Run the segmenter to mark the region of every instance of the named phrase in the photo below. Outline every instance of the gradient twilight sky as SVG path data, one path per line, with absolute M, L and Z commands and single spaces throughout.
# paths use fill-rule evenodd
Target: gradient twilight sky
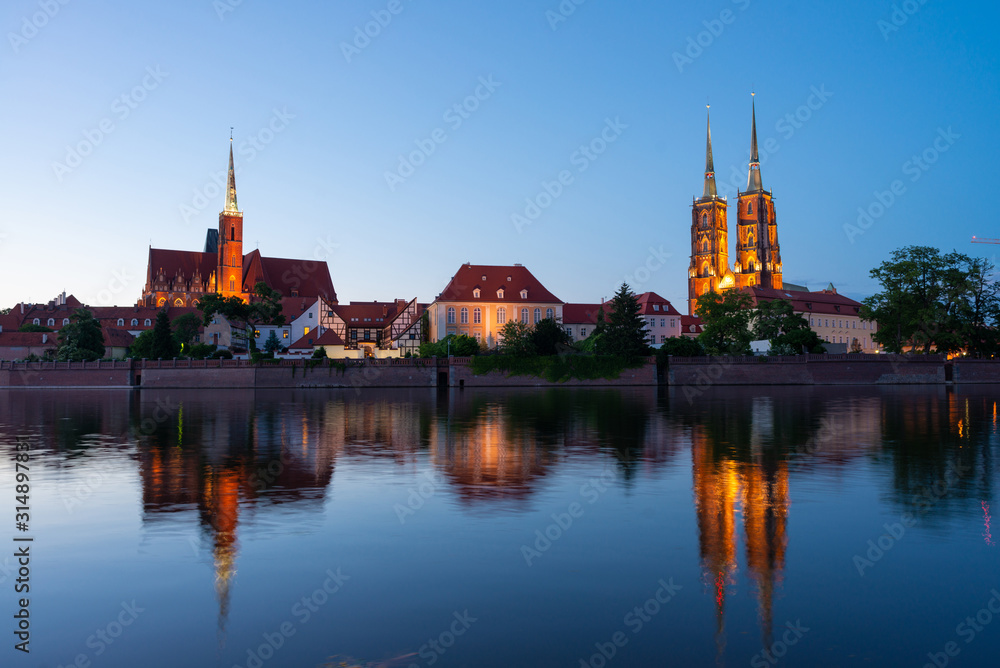
M 462 263 L 526 265 L 562 301 L 588 302 L 611 296 L 626 276 L 636 291 L 654 290 L 686 312 L 692 198 L 703 190 L 706 101 L 710 100 L 717 179 L 745 186 L 754 88 L 764 187 L 774 192 L 785 279 L 817 290 L 831 283 L 857 299 L 876 289 L 867 272 L 901 245 L 918 244 L 992 257 L 998 247 L 970 244 L 970 236 L 997 237 L 994 161 L 999 156 L 996 3 L 925 0 L 818 3 L 736 0 L 690 3 L 596 0 L 395 0 L 310 1 L 184 0 L 150 3 L 113 0 L 7 0 L 0 9 L 3 159 L 0 163 L 0 306 L 51 299 L 63 289 L 92 305 L 133 304 L 144 285 L 148 246 L 202 251 L 206 228 L 216 227 L 224 196 L 212 179 L 227 166 L 229 128 L 234 125 L 239 203 L 245 214 L 245 248 L 276 257 L 327 258 L 340 300 L 434 299 Z M 573 179 L 528 226 L 511 222 L 565 169 Z M 385 176 L 428 140 L 435 148 L 407 178 L 389 185 Z M 586 159 L 578 150 L 601 136 L 609 120 L 618 125 L 604 153 Z M 392 17 L 367 43 L 356 36 L 374 16 Z M 469 100 L 466 119 L 449 110 L 478 92 L 483 100 Z M 877 193 L 893 189 L 898 193 L 882 212 Z M 858 228 L 859 206 L 878 214 Z M 640 268 L 671 256 L 647 277 Z

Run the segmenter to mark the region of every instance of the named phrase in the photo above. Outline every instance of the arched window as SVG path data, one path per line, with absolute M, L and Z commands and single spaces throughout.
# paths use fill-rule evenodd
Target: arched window
M 520 318 L 521 322 L 527 324 L 529 315 L 529 311 L 526 307 L 521 309 L 521 314 Z
M 38 318 L 34 318 L 32 322 L 35 325 L 40 325 L 40 321 Z
M 50 327 L 55 325 L 55 319 L 53 318 L 49 318 L 47 322 L 47 325 L 50 326 Z
M 137 326 L 138 324 L 138 319 L 133 318 L 131 321 L 131 326 Z
M 235 225 L 234 225 L 232 226 L 231 227 L 231 241 L 235 241 Z
M 554 310 L 551 308 L 547 308 L 546 311 L 546 318 L 549 319 L 554 319 Z
M 506 311 L 505 307 L 499 307 L 497 310 L 497 324 L 504 324 L 507 322 L 507 318 Z
M 174 305 L 179 307 L 183 307 L 184 305 L 183 299 L 179 298 L 175 299 Z
M 144 319 L 144 326 L 151 326 L 151 320 L 147 318 L 148 319 Z
M 497 290 L 497 295 L 498 299 L 503 299 L 504 297 L 504 290 L 505 289 L 501 288 Z
M 157 303 L 158 307 L 161 307 L 166 304 L 166 299 L 162 297 L 158 299 Z
M 533 320 L 534 324 L 538 324 L 540 322 L 541 318 L 541 309 L 539 308 L 535 308 L 533 314 Z
M 752 214 L 753 212 L 753 204 L 752 202 L 748 202 L 747 210 L 747 214 Z
M 752 247 L 755 246 L 755 239 L 752 233 L 748 237 L 748 246 Z
M 117 325 L 120 326 L 124 326 L 124 319 L 120 318 L 117 321 Z
M 231 266 L 235 267 L 237 266 L 236 259 L 236 255 L 234 254 L 231 259 Z
M 70 322 L 69 318 L 64 318 L 62 321 L 62 325 L 68 325 Z
M 235 280 L 234 276 L 231 276 L 229 282 L 229 290 L 231 291 L 235 291 Z
M 463 307 L 460 312 L 460 320 L 461 324 L 468 324 L 468 320 L 469 312 L 467 307 Z
M 454 307 L 449 307 L 447 310 L 447 324 L 455 324 L 456 311 Z
M 702 218 L 702 226 L 707 228 L 708 224 L 708 218 L 707 213 L 703 213 Z
M 481 319 L 482 313 L 480 308 L 476 307 L 473 311 L 473 324 L 481 324 Z
M 707 240 L 704 240 L 702 246 L 702 251 L 707 253 L 708 251 L 708 247 L 709 245 Z

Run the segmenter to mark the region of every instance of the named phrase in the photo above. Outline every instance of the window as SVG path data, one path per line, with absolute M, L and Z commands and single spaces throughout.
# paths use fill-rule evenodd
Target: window
M 546 311 L 546 318 L 549 319 L 554 319 L 554 310 L 551 308 L 547 308 Z
M 160 297 L 157 302 L 158 307 L 161 307 L 165 305 L 167 299 Z M 37 325 L 37 320 L 36 323 Z
M 654 311 L 658 311 L 659 309 L 659 305 L 657 304 L 653 304 L 653 309 Z
M 521 309 L 520 318 L 521 322 L 527 324 L 528 322 L 529 312 L 527 308 L 523 308 Z
M 313 314 L 312 312 L 308 312 L 308 319 L 313 319 Z
M 310 330 L 310 328 L 309 327 L 305 327 L 303 333 L 304 336 L 309 334 Z M 354 332 L 351 333 L 354 334 Z
M 528 295 L 528 293 L 527 289 L 522 289 L 520 292 L 521 299 L 527 299 Z
M 231 241 L 235 241 L 235 225 L 234 225 L 232 226 L 231 227 Z
M 709 241 L 705 240 L 702 245 L 702 252 L 708 252 L 708 242 Z
M 467 307 L 463 307 L 460 312 L 460 322 L 463 324 L 468 324 L 469 320 L 468 321 L 469 312 Z
M 254 338 L 259 338 L 261 337 L 261 333 L 260 330 L 255 329 L 254 332 Z
M 289 337 L 289 331 L 287 330 L 283 330 L 283 337 L 284 339 L 288 339 Z
M 231 259 L 231 266 L 235 267 L 237 266 L 236 259 L 236 255 L 234 254 Z
M 533 320 L 534 324 L 538 324 L 541 320 L 541 309 L 539 308 L 535 308 L 533 312 Z
M 857 321 L 852 321 L 852 329 L 856 329 Z
M 475 339 L 477 342 L 481 341 L 481 336 L 482 336 L 480 331 L 475 331 L 473 335 Z
M 455 324 L 456 320 L 456 309 L 453 307 L 449 307 L 447 310 L 447 324 Z
M 138 324 L 138 319 L 134 318 L 131 321 L 131 326 L 137 326 Z
M 50 326 L 50 327 L 55 325 L 55 319 L 53 318 L 49 318 L 47 322 L 47 325 Z
M 662 328 L 666 326 L 666 320 L 663 318 L 661 318 L 660 321 L 660 327 Z
M 573 335 L 572 328 L 573 327 L 566 327 L 565 329 L 567 334 L 571 339 Z
M 753 212 L 753 204 L 752 202 L 748 202 L 747 210 L 747 214 L 752 214 Z
M 826 319 L 824 319 L 824 325 L 825 327 L 829 327 L 829 321 Z
M 229 290 L 234 292 L 235 288 L 235 282 L 234 277 L 231 276 L 229 282 Z
M 174 306 L 181 307 L 185 306 L 184 305 L 183 299 L 179 298 L 177 298 L 174 303 Z
M 674 319 L 670 319 L 670 327 L 673 328 L 675 327 L 676 320 Z
M 665 335 L 661 335 L 661 338 L 660 343 L 662 344 L 666 343 L 667 336 Z
M 473 324 L 480 324 L 482 320 L 482 312 L 480 308 L 476 307 L 473 311 Z
M 151 326 L 151 320 L 147 318 L 147 319 L 144 320 L 144 326 Z
M 708 224 L 708 218 L 707 213 L 703 213 L 702 218 L 702 226 L 707 228 Z
M 580 329 L 580 333 L 581 339 L 582 339 L 587 337 L 587 332 L 586 327 L 581 327 Z
M 62 321 L 62 325 L 68 325 L 70 322 L 69 318 L 64 318 Z
M 475 299 L 479 299 L 481 294 L 481 292 L 479 288 L 477 288 L 473 290 L 473 295 Z
M 810 318 L 810 326 L 814 326 L 814 319 L 812 318 Z
M 497 310 L 497 324 L 504 324 L 507 322 L 507 318 L 506 311 L 505 307 L 499 307 Z
M 501 288 L 497 290 L 497 295 L 498 299 L 503 299 L 504 297 L 504 290 L 505 289 Z
M 117 325 L 120 326 L 124 326 L 124 319 L 120 318 L 117 321 Z

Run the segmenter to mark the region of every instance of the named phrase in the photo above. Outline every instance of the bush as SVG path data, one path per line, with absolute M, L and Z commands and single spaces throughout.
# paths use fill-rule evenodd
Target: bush
M 211 354 L 207 359 L 233 359 L 233 353 L 228 350 L 217 350 Z
M 324 346 L 319 346 L 321 347 L 316 348 L 313 353 L 311 357 L 313 360 L 319 359 L 323 359 L 328 357 L 326 350 Z

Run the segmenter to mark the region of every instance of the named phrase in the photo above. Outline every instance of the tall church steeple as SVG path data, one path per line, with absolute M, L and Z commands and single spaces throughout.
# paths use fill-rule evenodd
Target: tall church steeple
M 728 254 L 727 201 L 718 196 L 715 178 L 709 117 L 707 126 L 706 157 L 703 196 L 695 199 L 692 208 L 691 245 L 691 261 L 689 267 L 689 285 L 688 314 L 695 314 L 698 297 L 710 291 L 718 292 L 734 285 L 734 277 L 729 268 Z
M 707 134 L 706 157 L 705 180 L 703 194 L 703 198 L 713 198 L 717 196 L 717 192 L 712 147 L 710 121 L 710 112 L 707 112 Z
M 758 152 L 757 137 L 755 117 L 755 99 L 752 103 L 752 125 L 751 148 L 751 154 L 749 166 L 748 181 L 746 190 L 749 192 L 758 192 L 763 190 L 760 172 L 760 164 Z M 751 95 L 755 98 L 755 93 Z
M 227 185 L 227 196 L 224 210 L 228 212 L 238 212 L 237 198 L 235 180 L 235 176 L 233 152 L 233 139 L 231 133 L 231 138 Z
M 217 292 L 225 298 L 235 296 L 247 301 L 248 296 L 243 289 L 243 213 L 239 211 L 237 203 L 232 139 L 231 135 L 226 198 L 223 211 L 219 215 L 219 233 L 217 271 Z

